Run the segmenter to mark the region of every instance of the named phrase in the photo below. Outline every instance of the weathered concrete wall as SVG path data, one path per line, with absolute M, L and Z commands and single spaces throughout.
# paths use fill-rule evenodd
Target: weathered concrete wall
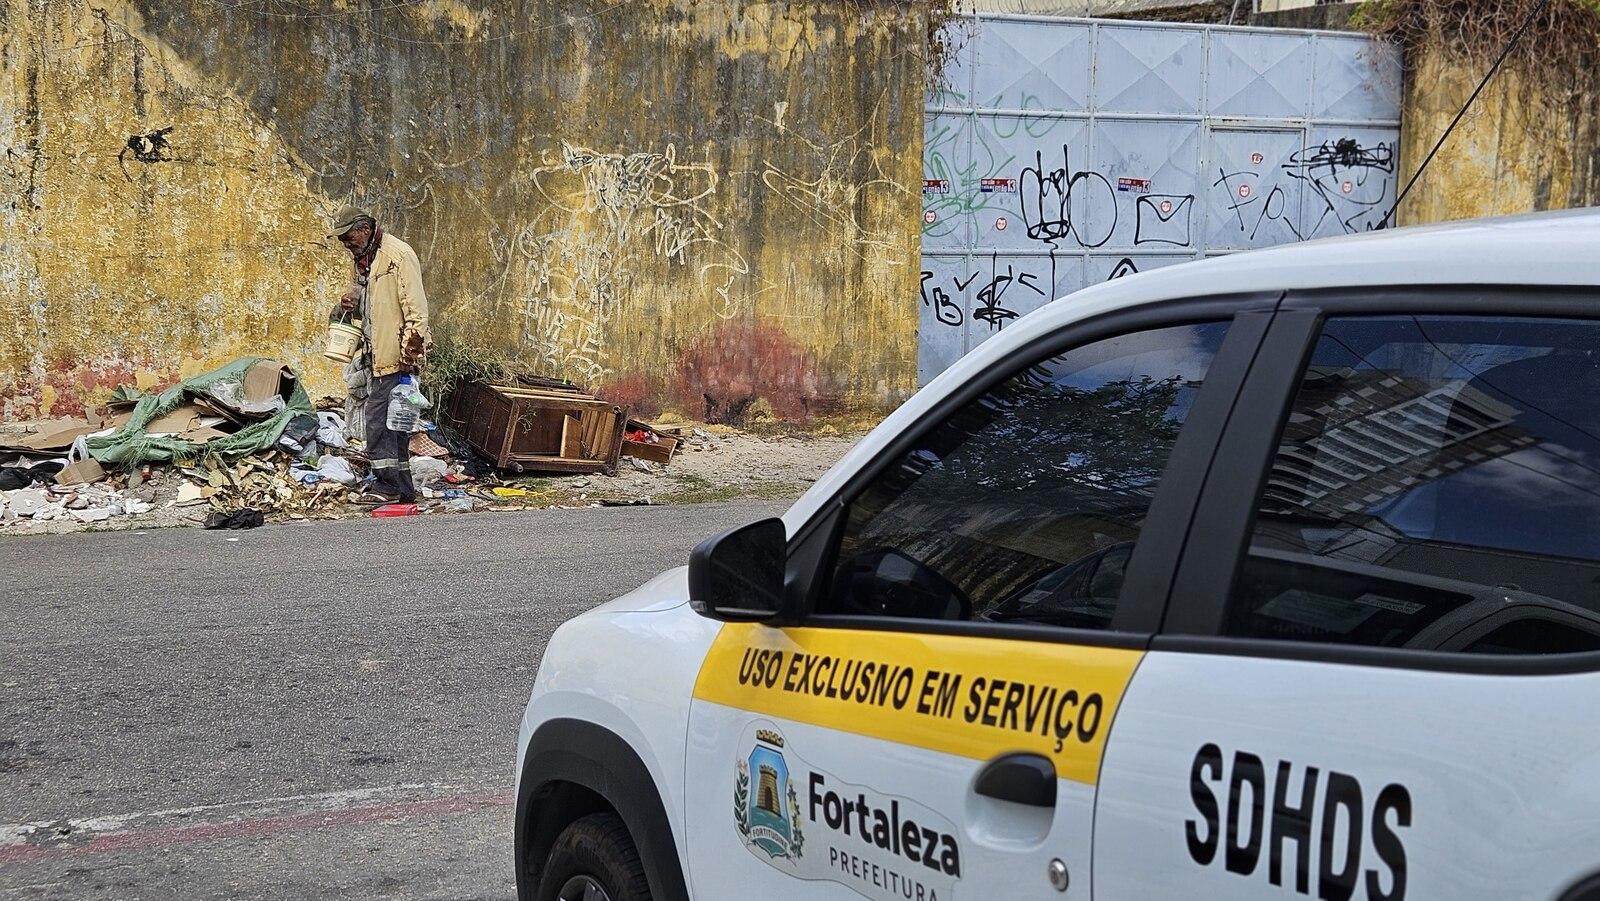
M 899 3 L 816 0 L 775 3 L 705 0 L 430 0 L 406 4 L 226 4 L 195 0 L 0 0 L 0 184 L 9 200 L 0 255 L 0 390 L 7 412 L 68 408 L 131 374 L 153 382 L 246 352 L 279 354 L 304 367 L 315 391 L 338 388 L 336 367 L 318 357 L 325 312 L 347 274 L 347 257 L 320 236 L 325 212 L 349 197 L 368 202 L 422 257 L 436 331 L 455 341 L 513 352 L 534 370 L 563 374 L 630 399 L 654 397 L 694 413 L 740 413 L 757 394 L 780 415 L 801 416 L 833 403 L 884 408 L 914 390 L 918 221 L 924 20 Z
M 1397 216 L 1402 225 L 1600 204 L 1600 72 L 1592 67 L 1556 79 L 1547 74 L 1533 75 L 1512 59 L 1490 82 L 1403 202 Z M 1483 76 L 1485 64 L 1468 62 L 1437 48 L 1413 51 L 1408 57 L 1403 109 L 1400 185 L 1406 184 Z

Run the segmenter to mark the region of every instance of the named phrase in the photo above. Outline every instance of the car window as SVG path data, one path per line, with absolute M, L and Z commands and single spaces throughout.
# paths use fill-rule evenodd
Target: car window
M 1466 647 L 1466 652 L 1490 654 L 1533 654 L 1582 652 L 1600 650 L 1600 635 L 1564 624 L 1541 619 L 1520 619 L 1498 627 Z
M 1326 323 L 1301 380 L 1258 511 L 1248 555 L 1240 570 L 1226 627 L 1230 636 L 1423 649 L 1512 605 L 1532 605 L 1600 623 L 1600 323 L 1581 320 L 1427 316 L 1332 318 Z M 1546 634 L 1549 643 L 1521 641 L 1521 653 L 1560 653 L 1575 646 L 1555 625 L 1519 635 Z
M 1039 362 L 968 404 L 936 426 L 866 488 L 848 507 L 831 590 L 817 608 L 823 613 L 1028 622 L 1107 629 L 1121 589 L 1123 571 L 1175 441 L 1225 333 L 1227 323 L 1207 323 L 1143 331 L 1094 342 Z

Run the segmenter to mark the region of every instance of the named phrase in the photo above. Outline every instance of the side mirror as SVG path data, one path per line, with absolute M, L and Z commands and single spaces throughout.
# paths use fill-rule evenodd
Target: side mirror
M 692 551 L 689 566 L 689 593 L 692 610 L 713 618 L 732 621 L 760 621 L 776 617 L 783 610 L 786 555 L 786 530 L 781 519 L 771 518 L 736 528 L 704 541 Z

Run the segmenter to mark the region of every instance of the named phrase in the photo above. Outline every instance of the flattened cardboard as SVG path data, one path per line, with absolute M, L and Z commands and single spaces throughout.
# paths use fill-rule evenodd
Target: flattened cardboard
M 92 457 L 66 465 L 57 475 L 56 480 L 57 484 L 65 486 L 94 483 L 105 477 L 105 472 L 99 463 Z
M 70 447 L 76 439 L 102 430 L 105 426 L 99 423 L 81 419 L 57 419 L 38 422 L 40 428 L 36 431 L 7 440 L 6 447 L 29 451 L 63 451 Z
M 288 366 L 274 360 L 263 360 L 251 366 L 244 376 L 242 386 L 244 402 L 251 405 L 269 401 L 275 397 L 281 397 L 287 401 L 292 393 L 295 381 L 295 376 Z

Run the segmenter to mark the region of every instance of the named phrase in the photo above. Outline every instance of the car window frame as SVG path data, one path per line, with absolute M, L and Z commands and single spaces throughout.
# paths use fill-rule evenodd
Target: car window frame
M 1541 655 L 1482 655 L 1450 650 L 1329 644 L 1227 636 L 1224 631 L 1234 583 L 1248 550 L 1256 513 L 1303 370 L 1321 335 L 1323 321 L 1333 317 L 1431 315 L 1536 317 L 1600 320 L 1600 287 L 1505 284 L 1346 287 L 1289 290 L 1284 298 L 1236 402 L 1236 411 L 1216 452 L 1240 464 L 1217 469 L 1203 487 L 1193 516 L 1208 525 L 1185 544 L 1160 630 L 1149 646 L 1154 650 L 1271 658 L 1470 674 L 1552 674 L 1600 671 L 1600 651 Z
M 1160 623 L 1174 571 L 1216 444 L 1283 295 L 1281 291 L 1197 296 L 1160 301 L 1114 310 L 1067 324 L 1012 351 L 1005 366 L 996 366 L 947 394 L 878 450 L 790 537 L 786 582 L 796 613 L 780 625 L 990 637 L 1109 647 L 1145 649 Z M 1142 600 L 1119 606 L 1112 630 L 1097 630 L 1028 623 L 1008 623 L 815 613 L 816 602 L 828 588 L 849 506 L 869 484 L 960 408 L 1042 361 L 1093 342 L 1135 332 L 1206 322 L 1227 322 L 1228 330 L 1175 445 L 1127 566 L 1133 578 L 1124 584 L 1124 596 Z

